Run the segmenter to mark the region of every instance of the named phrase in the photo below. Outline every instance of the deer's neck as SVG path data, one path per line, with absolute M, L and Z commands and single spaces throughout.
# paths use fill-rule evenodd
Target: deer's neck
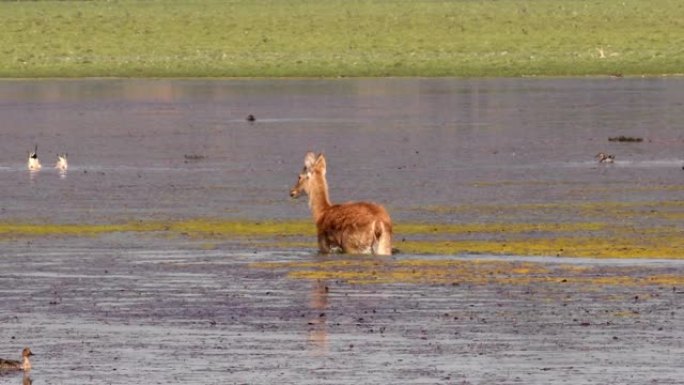
M 313 219 L 317 223 L 326 211 L 331 205 L 329 198 L 327 181 L 324 175 L 314 174 L 309 195 L 309 206 L 312 212 Z

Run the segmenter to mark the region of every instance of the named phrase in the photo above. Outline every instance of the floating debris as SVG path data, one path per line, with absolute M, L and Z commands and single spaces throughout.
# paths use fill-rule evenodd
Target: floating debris
M 642 142 L 644 138 L 638 137 L 619 136 L 617 137 L 609 137 L 608 140 L 612 142 Z

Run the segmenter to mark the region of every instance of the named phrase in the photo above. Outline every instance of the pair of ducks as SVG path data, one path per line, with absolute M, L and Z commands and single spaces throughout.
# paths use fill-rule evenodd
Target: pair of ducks
M 17 370 L 30 371 L 31 369 L 31 364 L 29 358 L 30 356 L 34 355 L 28 347 L 25 347 L 22 352 L 22 361 L 8 360 L 0 358 L 0 372 L 5 371 L 19 371 Z
M 37 144 L 33 152 L 29 151 L 28 162 L 28 169 L 32 171 L 36 171 L 41 169 L 42 167 L 37 155 Z M 67 159 L 68 153 L 62 154 L 56 154 L 58 159 L 55 165 L 55 168 L 61 171 L 66 171 L 68 167 L 68 163 Z

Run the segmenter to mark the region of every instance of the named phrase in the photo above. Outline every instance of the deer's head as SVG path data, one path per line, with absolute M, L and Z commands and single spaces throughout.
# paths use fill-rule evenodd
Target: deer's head
M 298 198 L 303 193 L 310 195 L 312 188 L 312 182 L 316 175 L 325 176 L 326 170 L 326 163 L 323 154 L 316 155 L 312 152 L 308 152 L 305 157 L 304 162 L 304 166 L 301 173 L 298 176 L 297 182 L 290 191 L 290 196 L 293 198 Z

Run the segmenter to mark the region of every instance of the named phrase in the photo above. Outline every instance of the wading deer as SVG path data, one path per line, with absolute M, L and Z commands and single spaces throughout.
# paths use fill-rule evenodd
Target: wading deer
M 305 155 L 304 167 L 295 185 L 290 192 L 291 198 L 296 198 L 303 192 L 307 194 L 312 215 L 317 228 L 318 243 L 320 252 L 325 253 L 340 250 L 345 253 L 360 254 L 391 255 L 392 251 L 391 244 L 392 226 L 390 216 L 382 206 L 373 203 L 363 202 L 358 202 L 339 204 L 330 204 L 326 174 L 326 161 L 323 154 L 316 155 L 310 152 Z
M 29 170 L 35 171 L 36 170 L 40 170 L 42 166 L 41 165 L 37 155 L 37 145 L 35 145 L 35 148 L 33 152 L 29 151 L 28 156 L 28 161 L 27 165 Z

